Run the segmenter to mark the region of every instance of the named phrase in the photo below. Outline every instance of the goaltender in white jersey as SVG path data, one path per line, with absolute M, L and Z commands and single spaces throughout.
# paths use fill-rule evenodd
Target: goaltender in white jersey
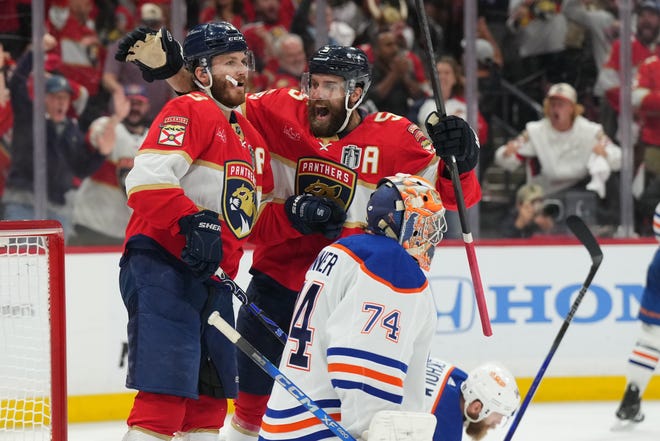
M 386 410 L 423 412 L 425 370 L 436 320 L 436 314 L 427 278 L 422 269 L 428 270 L 435 247 L 439 243 L 446 228 L 443 205 L 436 190 L 424 178 L 400 174 L 381 181 L 370 199 L 367 210 L 367 233 L 344 238 L 323 249 L 307 272 L 304 286 L 298 296 L 287 343 L 284 349 L 280 370 L 356 438 L 361 437 L 376 412 Z M 275 386 L 260 430 L 260 440 L 316 440 L 333 436 L 327 427 L 310 413 L 283 388 Z

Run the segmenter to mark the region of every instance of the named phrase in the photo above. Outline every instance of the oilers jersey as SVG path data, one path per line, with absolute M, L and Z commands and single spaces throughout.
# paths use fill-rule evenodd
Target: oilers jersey
M 416 262 L 395 240 L 383 236 L 361 234 L 343 238 L 322 250 L 307 272 L 304 285 L 298 296 L 289 334 L 280 365 L 281 371 L 356 438 L 366 430 L 374 413 L 380 410 L 424 411 L 424 373 L 436 322 L 435 309 L 428 281 Z M 285 390 L 275 384 L 260 431 L 260 440 L 316 440 L 335 437 L 323 424 Z

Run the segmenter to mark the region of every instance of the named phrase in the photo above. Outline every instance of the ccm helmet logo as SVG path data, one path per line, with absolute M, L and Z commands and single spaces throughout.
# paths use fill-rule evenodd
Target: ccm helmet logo
M 494 371 L 491 371 L 489 374 L 490 376 L 499 386 L 504 387 L 506 386 L 506 382 Z
M 216 231 L 220 231 L 221 227 L 219 224 L 214 224 L 206 222 L 202 222 L 199 224 L 199 228 L 202 228 Z

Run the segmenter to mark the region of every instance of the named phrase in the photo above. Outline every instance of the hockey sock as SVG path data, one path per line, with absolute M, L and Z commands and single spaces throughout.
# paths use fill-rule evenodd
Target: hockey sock
M 135 398 L 134 403 L 128 418 L 127 423 L 132 428 L 136 426 L 142 429 L 163 435 L 169 439 L 173 436 L 175 432 L 179 431 L 186 412 L 186 408 L 185 404 L 186 398 L 177 396 L 139 391 Z
M 182 423 L 181 432 L 188 432 L 192 433 L 213 431 L 217 437 L 220 428 L 224 425 L 224 421 L 227 414 L 227 400 L 224 398 L 216 398 L 206 395 L 199 395 L 199 400 L 187 399 L 185 415 L 184 419 Z M 198 439 L 193 437 L 191 440 Z
M 627 376 L 627 384 L 633 383 L 636 384 L 642 396 L 660 360 L 660 326 L 642 323 L 642 333 L 631 353 L 628 363 Z
M 257 395 L 239 391 L 237 399 L 235 401 L 235 414 L 232 423 L 237 422 L 240 427 L 252 432 L 258 432 L 264 415 L 266 410 L 269 395 Z

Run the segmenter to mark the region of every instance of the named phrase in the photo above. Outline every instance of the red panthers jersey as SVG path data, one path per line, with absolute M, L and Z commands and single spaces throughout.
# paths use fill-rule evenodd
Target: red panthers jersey
M 135 159 L 133 168 L 126 179 L 129 206 L 134 210 L 127 228 L 126 238 L 141 234 L 153 239 L 175 256 L 179 258 L 186 239 L 179 232 L 178 219 L 206 208 L 219 213 L 223 251 L 222 268 L 231 278 L 236 275 L 243 245 L 256 221 L 262 198 L 271 192 L 273 184 L 269 157 L 262 137 L 242 115 L 233 111 L 230 120 L 225 117 L 217 104 L 202 92 L 193 92 L 170 101 L 156 117 Z
M 312 134 L 307 117 L 307 99 L 300 91 L 293 89 L 280 89 L 247 96 L 244 113 L 268 142 L 275 184 L 272 204 L 267 209 L 279 212 L 267 219 L 275 220 L 285 215 L 282 205 L 289 196 L 305 193 L 332 198 L 346 209 L 347 217 L 342 236 L 364 232 L 367 202 L 380 179 L 400 172 L 420 175 L 435 184 L 447 208 L 456 210 L 456 202 L 451 180 L 440 175 L 445 166 L 442 160 L 435 155 L 434 147 L 417 125 L 400 116 L 385 112 L 379 112 L 366 116 L 356 128 L 343 137 L 317 138 Z M 305 272 L 320 250 L 332 242 L 319 234 L 303 236 L 295 231 L 286 218 L 278 222 L 260 222 L 250 240 L 257 244 L 253 257 L 253 268 L 268 275 L 287 288 L 297 291 L 302 287 Z M 470 207 L 481 198 L 481 190 L 474 171 L 460 175 L 466 204 Z

